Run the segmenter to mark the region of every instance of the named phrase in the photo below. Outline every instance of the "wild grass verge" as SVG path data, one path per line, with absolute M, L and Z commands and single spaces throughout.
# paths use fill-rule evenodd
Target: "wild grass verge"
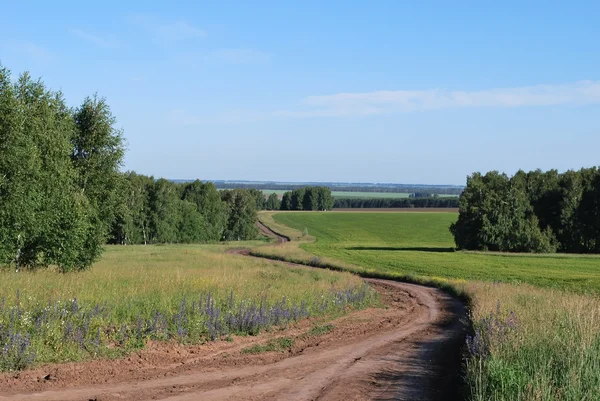
M 144 346 L 148 340 L 176 341 L 182 343 L 200 343 L 236 335 L 253 335 L 273 327 L 284 327 L 298 320 L 311 316 L 332 316 L 375 303 L 376 295 L 353 275 L 294 268 L 283 269 L 277 264 L 245 257 L 223 254 L 221 246 L 175 245 L 171 246 L 147 246 L 109 247 L 102 260 L 89 272 L 62 274 L 44 271 L 28 272 L 0 271 L 0 371 L 12 371 L 22 369 L 37 363 L 73 361 L 102 357 L 117 357 Z
M 487 400 L 506 401 L 512 400 L 561 401 L 600 400 L 600 301 L 599 297 L 574 294 L 559 290 L 540 289 L 526 284 L 517 285 L 474 282 L 467 284 L 465 289 L 473 297 L 472 318 L 475 333 L 467 339 L 466 373 L 471 392 L 471 399 L 479 401 Z

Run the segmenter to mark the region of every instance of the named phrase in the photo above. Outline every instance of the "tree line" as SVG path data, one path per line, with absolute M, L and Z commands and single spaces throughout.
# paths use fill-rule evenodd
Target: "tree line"
M 538 170 L 529 172 L 519 171 L 512 177 L 493 171 L 486 174 L 476 173 L 467 178 L 467 185 L 460 198 L 460 211 L 458 221 L 450 227 L 458 249 L 518 252 L 530 252 L 551 253 L 555 252 L 576 253 L 600 253 L 600 170 L 594 167 L 559 174 L 557 170 L 544 171 Z
M 216 181 L 214 182 L 218 189 L 259 189 L 264 191 L 273 190 L 281 190 L 290 191 L 303 188 L 309 186 L 315 186 L 326 187 L 333 191 L 346 192 L 374 192 L 397 193 L 417 193 L 421 195 L 416 197 L 427 197 L 435 195 L 454 195 L 459 196 L 463 189 L 463 186 L 425 185 L 397 184 L 360 184 L 362 183 L 340 185 L 339 183 L 319 183 L 319 185 L 305 184 L 287 184 L 268 182 L 261 183 Z
M 121 184 L 122 201 L 119 205 L 111 230 L 108 242 L 115 244 L 124 244 L 188 243 L 252 239 L 257 237 L 255 223 L 257 219 L 257 194 L 252 191 L 239 189 L 223 191 L 218 191 L 213 183 L 197 181 L 183 184 L 175 183 L 163 178 L 156 180 L 152 177 L 141 175 L 134 172 L 129 172 L 124 174 Z M 261 192 L 260 197 L 264 201 L 264 197 Z
M 318 186 L 306 186 L 301 188 L 296 189 L 284 193 L 280 205 L 280 210 L 315 210 L 324 211 L 332 209 L 334 204 L 334 200 L 331 191 L 328 187 Z
M 103 245 L 108 242 L 124 244 L 231 240 L 255 238 L 256 209 L 266 207 L 267 202 L 260 191 L 238 190 L 218 191 L 213 184 L 196 182 L 181 185 L 132 173 L 120 173 L 125 149 L 122 132 L 115 127 L 116 121 L 106 101 L 96 95 L 86 98 L 78 107 L 72 108 L 67 105 L 62 94 L 48 89 L 41 80 L 34 80 L 25 72 L 13 83 L 8 69 L 0 65 L 0 264 L 31 268 L 57 266 L 60 271 L 82 270 L 90 266 L 101 254 Z M 269 208 L 275 203 L 270 199 Z
M 458 197 L 428 197 L 426 198 L 351 198 L 335 199 L 333 208 L 459 208 L 459 202 Z

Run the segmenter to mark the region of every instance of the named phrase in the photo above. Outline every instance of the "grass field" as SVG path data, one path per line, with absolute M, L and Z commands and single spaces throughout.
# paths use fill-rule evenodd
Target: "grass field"
M 409 274 L 419 276 L 515 283 L 524 282 L 539 286 L 570 290 L 575 292 L 600 294 L 600 256 L 567 255 L 503 254 L 453 252 L 454 243 L 448 227 L 457 217 L 456 213 L 347 213 L 283 213 L 273 216 L 277 222 L 301 231 L 307 228 L 308 234 L 317 238 L 316 242 L 303 244 L 302 248 L 312 254 L 335 259 L 380 271 L 404 275 Z
M 490 400 L 565 401 L 600 400 L 600 264 L 600 258 L 594 256 L 562 255 L 513 255 L 455 252 L 449 251 L 453 244 L 447 227 L 456 217 L 455 213 L 281 213 L 260 216 L 266 222 L 272 220 L 276 229 L 285 229 L 287 235 L 298 240 L 278 248 L 261 247 L 261 253 L 272 253 L 279 258 L 296 260 L 311 264 L 336 266 L 357 272 L 427 282 L 442 286 L 450 285 L 459 293 L 466 293 L 470 297 L 473 331 L 466 344 L 466 377 L 470 390 L 470 399 L 479 401 Z
M 116 356 L 140 347 L 149 339 L 197 343 L 234 334 L 253 334 L 273 326 L 280 326 L 308 316 L 342 313 L 347 304 L 339 300 L 356 299 L 355 307 L 372 302 L 373 295 L 356 276 L 325 271 L 315 271 L 299 268 L 284 268 L 274 263 L 224 253 L 228 247 L 221 245 L 167 245 L 162 246 L 109 246 L 102 258 L 91 270 L 79 273 L 59 274 L 50 271 L 28 272 L 0 271 L 0 345 L 0 370 L 17 370 L 34 363 L 67 361 Z M 240 244 L 247 247 L 260 244 L 256 242 Z

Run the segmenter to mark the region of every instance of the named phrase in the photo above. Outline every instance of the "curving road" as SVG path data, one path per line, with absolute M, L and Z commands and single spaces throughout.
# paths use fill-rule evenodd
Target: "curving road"
M 460 353 L 465 331 L 460 319 L 466 315 L 464 305 L 438 289 L 386 280 L 367 279 L 379 291 L 387 308 L 376 308 L 355 312 L 334 321 L 331 332 L 316 336 L 308 336 L 305 325 L 284 333 L 296 339 L 295 345 L 287 353 L 268 353 L 264 355 L 248 355 L 241 352 L 242 347 L 282 334 L 273 333 L 241 340 L 243 344 L 224 344 L 208 345 L 194 349 L 175 347 L 172 353 L 159 347 L 155 352 L 158 358 L 151 359 L 152 349 L 120 362 L 100 361 L 42 367 L 12 379 L 6 374 L 0 377 L 0 400 L 170 400 L 174 401 L 195 400 L 445 400 L 460 399 Z M 260 224 L 261 231 L 282 243 L 288 240 Z M 233 253 L 246 254 L 238 249 Z M 115 367 L 105 367 L 114 362 Z

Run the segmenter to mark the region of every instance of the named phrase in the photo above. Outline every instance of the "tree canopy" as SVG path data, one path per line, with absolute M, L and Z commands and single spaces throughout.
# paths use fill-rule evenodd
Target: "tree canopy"
M 323 211 L 333 209 L 334 201 L 331 191 L 328 187 L 316 186 L 306 186 L 301 188 L 295 189 L 293 191 L 284 193 L 280 208 L 282 210 L 318 210 Z
M 459 219 L 450 228 L 459 249 L 517 252 L 537 252 L 600 253 L 600 171 L 596 167 L 575 171 L 570 171 L 560 174 L 555 170 L 544 172 L 538 170 L 527 173 L 519 171 L 512 177 L 493 171 L 484 175 L 476 173 L 468 177 L 466 187 L 459 200 Z
M 0 263 L 14 263 L 18 268 L 27 267 L 32 268 L 55 265 L 62 271 L 86 269 L 99 256 L 102 244 L 106 241 L 110 224 L 116 208 L 116 194 L 118 171 L 123 155 L 123 143 L 119 132 L 113 128 L 115 121 L 103 99 L 87 99 L 76 111 L 68 108 L 61 93 L 48 90 L 40 80 L 34 81 L 26 72 L 13 84 L 8 70 L 0 65 L 0 239 Z

